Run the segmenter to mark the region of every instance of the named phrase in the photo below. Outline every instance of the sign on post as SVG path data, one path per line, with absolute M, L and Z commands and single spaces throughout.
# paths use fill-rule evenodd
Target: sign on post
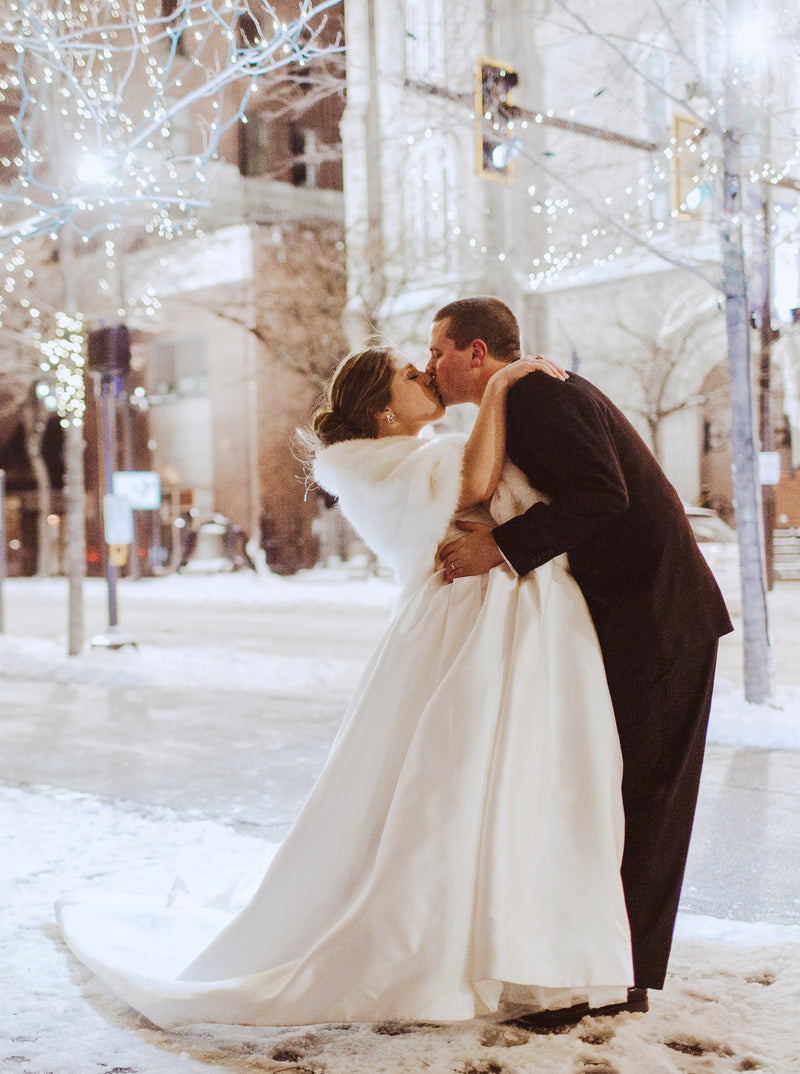
M 759 480 L 761 485 L 769 485 L 773 486 L 780 484 L 781 464 L 781 456 L 779 452 L 767 451 L 761 451 L 758 458 Z
M 104 537 L 107 545 L 127 545 L 132 543 L 134 538 L 133 510 L 127 499 L 113 494 L 106 494 L 103 499 L 104 525 Z
M 161 504 L 161 489 L 160 476 L 157 472 L 145 471 L 117 471 L 112 474 L 112 490 L 114 495 L 125 499 L 133 510 L 157 510 Z

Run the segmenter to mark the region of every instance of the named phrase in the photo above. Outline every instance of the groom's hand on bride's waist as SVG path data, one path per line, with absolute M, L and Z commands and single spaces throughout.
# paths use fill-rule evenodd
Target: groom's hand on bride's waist
M 448 542 L 438 552 L 444 569 L 446 582 L 450 583 L 456 578 L 483 574 L 504 561 L 503 557 L 492 535 L 493 524 L 477 522 L 461 521 L 455 523 L 459 529 L 465 531 L 465 535 Z

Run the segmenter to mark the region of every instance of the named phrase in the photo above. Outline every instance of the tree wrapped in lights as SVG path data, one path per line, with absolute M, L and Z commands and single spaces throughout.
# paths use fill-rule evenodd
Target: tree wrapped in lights
M 5 195 L 0 247 L 14 246 L 36 234 L 51 233 L 67 226 L 84 240 L 108 225 L 109 210 L 135 210 L 139 220 L 167 234 L 193 223 L 193 210 L 208 203 L 206 165 L 216 157 L 221 137 L 242 118 L 252 94 L 262 89 L 264 75 L 274 78 L 339 50 L 338 44 L 321 44 L 326 14 L 340 0 L 300 0 L 295 18 L 287 22 L 267 0 L 186 0 L 170 3 L 147 0 L 56 0 L 11 0 L 0 26 L 0 43 L 10 68 L 0 81 L 0 90 L 18 106 L 11 122 L 19 141 L 18 151 L 6 167 L 16 173 Z M 175 155 L 175 123 L 191 112 L 200 122 L 201 142 L 188 153 Z
M 13 322 L 16 334 L 41 352 L 41 369 L 53 377 L 64 434 L 70 591 L 69 652 L 78 653 L 83 643 L 82 585 L 85 569 L 81 317 L 75 298 L 76 253 L 104 232 L 113 249 L 131 229 L 169 238 L 195 226 L 197 210 L 211 202 L 207 168 L 244 114 L 252 97 L 272 84 L 290 84 L 298 75 L 342 50 L 338 38 L 326 29 L 327 15 L 340 0 L 114 0 L 9 0 L 0 19 L 0 166 L 0 256 L 7 275 L 0 302 L 0 324 Z M 22 276 L 36 276 L 37 264 L 26 265 L 25 250 L 44 238 L 58 245 L 55 256 L 62 274 L 60 299 L 17 305 Z M 120 318 L 127 312 L 109 297 L 109 315 Z
M 82 425 L 85 407 L 84 358 L 84 322 L 79 314 L 74 316 L 58 311 L 55 315 L 55 329 L 54 338 L 43 341 L 41 347 L 43 359 L 40 366 L 45 375 L 50 374 L 53 378 L 55 405 L 63 428 Z

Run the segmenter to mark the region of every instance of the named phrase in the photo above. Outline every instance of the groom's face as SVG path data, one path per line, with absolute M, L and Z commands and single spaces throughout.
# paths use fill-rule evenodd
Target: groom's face
M 471 346 L 459 351 L 454 341 L 449 335 L 449 318 L 432 323 L 429 341 L 430 358 L 426 368 L 428 374 L 434 377 L 436 388 L 442 401 L 446 406 L 471 401 L 471 379 L 473 351 Z

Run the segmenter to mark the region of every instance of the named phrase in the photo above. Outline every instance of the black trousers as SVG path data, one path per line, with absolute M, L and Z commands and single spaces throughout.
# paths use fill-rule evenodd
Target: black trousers
M 619 732 L 623 759 L 623 802 L 625 814 L 625 842 L 621 873 L 631 929 L 635 984 L 644 988 L 662 988 L 666 974 L 697 800 L 712 695 L 718 640 L 681 651 L 671 661 L 643 674 L 607 674 Z

